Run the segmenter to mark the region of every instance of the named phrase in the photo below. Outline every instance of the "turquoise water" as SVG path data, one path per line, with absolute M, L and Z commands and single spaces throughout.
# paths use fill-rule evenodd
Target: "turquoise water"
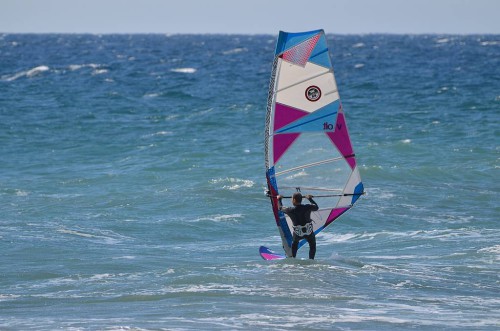
M 367 195 L 351 210 L 318 236 L 317 260 L 262 261 L 257 252 L 261 244 L 280 251 L 280 239 L 265 191 L 263 138 L 267 92 L 276 36 L 190 35 L 5 35 L 0 35 L 0 323 L 1 330 L 116 330 L 265 329 L 288 330 L 358 330 L 443 329 L 492 330 L 500 327 L 500 233 L 499 229 L 500 109 L 500 36 L 397 35 L 329 36 L 337 81 Z M 297 255 L 307 257 L 307 244 Z

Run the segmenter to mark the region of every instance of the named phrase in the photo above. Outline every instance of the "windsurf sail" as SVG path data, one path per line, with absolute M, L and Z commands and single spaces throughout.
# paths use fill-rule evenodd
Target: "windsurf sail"
M 280 31 L 275 52 L 268 97 L 265 134 L 265 161 L 268 192 L 286 256 L 292 256 L 292 241 L 293 227 L 291 219 L 278 209 L 277 194 L 290 198 L 294 192 L 300 191 L 304 195 L 311 194 L 320 207 L 318 211 L 312 213 L 313 230 L 317 234 L 352 207 L 364 190 L 348 131 L 344 114 L 338 91 L 324 30 L 316 30 L 307 32 L 291 33 Z M 299 244 L 300 247 L 307 241 L 303 240 Z

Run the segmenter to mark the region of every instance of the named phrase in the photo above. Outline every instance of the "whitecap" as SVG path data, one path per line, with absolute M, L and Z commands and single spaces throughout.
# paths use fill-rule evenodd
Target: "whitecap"
M 365 44 L 362 42 L 358 42 L 360 43 L 357 43 L 351 46 L 354 48 L 360 48 L 365 47 Z
M 208 221 L 217 222 L 215 223 L 224 222 L 236 222 L 244 216 L 241 214 L 224 214 L 222 215 L 212 215 L 204 217 L 201 217 L 193 220 L 193 222 Z
M 300 177 L 307 176 L 308 174 L 303 168 L 301 171 L 295 174 L 288 176 L 287 175 L 287 179 L 294 179 Z
M 131 260 L 136 258 L 135 256 L 127 255 L 128 256 L 113 257 L 114 260 L 119 259 Z
M 355 64 L 354 67 L 356 69 L 363 68 L 365 65 L 361 63 L 357 63 L 359 64 Z
M 500 254 L 500 245 L 497 245 L 493 246 L 480 249 L 476 252 L 485 253 L 489 253 Z M 496 257 L 498 258 L 496 259 L 500 259 L 500 255 Z
M 38 66 L 29 70 L 19 72 L 13 75 L 9 76 L 2 76 L 2 79 L 6 81 L 13 81 L 19 78 L 24 77 L 28 77 L 30 78 L 40 74 L 49 70 L 50 69 L 48 66 L 42 65 L 43 66 Z
M 164 136 L 173 135 L 173 132 L 171 131 L 160 131 L 158 132 L 141 136 L 141 138 L 146 139 L 158 136 Z
M 40 66 L 39 66 L 27 71 L 26 74 L 27 77 L 32 77 L 39 74 L 43 72 L 45 72 L 49 70 L 49 67 L 44 65 Z
M 237 48 L 233 49 L 221 52 L 225 55 L 230 55 L 239 53 L 248 51 L 248 49 L 246 48 Z
M 450 89 L 446 86 L 442 86 L 444 87 L 439 88 L 437 92 L 439 94 L 440 94 L 449 90 Z
M 60 233 L 61 233 L 74 235 L 83 237 L 88 238 L 97 238 L 97 236 L 90 234 L 76 231 L 72 230 L 62 229 L 60 229 L 56 231 Z
M 155 136 L 160 136 L 171 135 L 174 133 L 171 131 L 160 131 L 153 134 Z
M 242 188 L 248 188 L 253 187 L 255 183 L 251 180 L 235 178 L 230 178 L 226 177 L 228 178 L 224 178 L 212 179 L 210 183 L 215 184 L 226 183 L 221 187 L 224 189 L 232 190 L 236 190 Z
M 186 73 L 191 74 L 196 72 L 197 70 L 198 69 L 187 67 L 185 68 L 177 68 L 169 70 L 172 72 L 181 73 Z
M 95 234 L 74 230 L 62 228 L 57 230 L 57 232 L 65 234 L 72 235 L 80 237 L 94 240 L 98 240 L 111 245 L 121 242 L 121 240 L 127 237 L 114 233 L 113 231 L 100 231 L 100 234 Z
M 92 74 L 93 75 L 98 75 L 107 73 L 109 71 L 106 69 L 97 69 L 93 71 Z
M 19 295 L 11 294 L 0 294 L 0 302 L 5 301 L 16 299 L 22 296 Z
M 500 45 L 500 41 L 484 41 L 479 43 L 481 44 L 479 45 L 484 46 L 491 46 Z
M 358 235 L 353 233 L 338 234 L 329 232 L 322 232 L 317 236 L 319 236 L 323 239 L 321 239 L 322 243 L 330 243 L 347 242 L 359 236 Z
M 78 65 L 74 64 L 76 65 L 69 65 L 69 70 L 74 71 L 81 69 L 84 66 L 82 65 Z
M 100 64 L 91 63 L 87 63 L 89 64 L 72 64 L 68 66 L 68 69 L 71 71 L 76 71 L 81 69 L 88 68 L 94 69 L 92 73 L 92 75 L 96 75 L 106 73 L 109 71 L 106 69 L 100 69 L 104 66 Z
M 25 191 L 21 190 L 16 190 L 15 194 L 17 195 L 15 196 L 25 197 L 23 196 L 28 196 L 29 193 Z
M 440 44 L 447 43 L 451 40 L 448 38 L 439 38 L 441 39 L 437 39 L 436 42 L 436 43 Z

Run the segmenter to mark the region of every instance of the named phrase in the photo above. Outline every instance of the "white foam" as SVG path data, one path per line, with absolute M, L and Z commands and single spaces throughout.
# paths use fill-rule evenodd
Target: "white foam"
M 25 191 L 17 189 L 15 193 L 16 193 L 16 196 L 28 196 L 29 193 Z
M 110 245 L 117 244 L 128 237 L 117 234 L 112 231 L 99 231 L 99 234 L 94 234 L 86 232 L 62 228 L 57 230 L 57 232 L 65 234 L 72 235 L 76 236 L 100 241 Z
M 154 132 L 153 136 L 162 136 L 171 135 L 174 133 L 171 131 L 160 131 L 155 133 Z
M 363 258 L 367 259 L 386 260 L 398 260 L 402 259 L 413 260 L 420 258 L 420 256 L 416 255 L 400 255 L 394 254 L 396 255 L 375 255 L 363 256 Z
M 44 65 L 40 66 L 39 66 L 27 71 L 26 74 L 27 77 L 32 77 L 39 74 L 43 72 L 45 72 L 49 70 L 49 67 Z
M 118 257 L 113 257 L 114 260 L 122 259 L 127 260 L 132 260 L 136 258 L 135 256 L 122 256 Z
M 300 177 L 306 176 L 308 175 L 306 171 L 303 168 L 301 171 L 297 173 L 286 177 L 288 179 L 294 179 Z
M 74 71 L 81 69 L 84 66 L 82 65 L 69 65 L 69 70 Z
M 248 51 L 248 49 L 246 48 L 237 48 L 233 49 L 221 52 L 225 55 L 229 55 L 236 54 Z
M 499 254 L 496 258 L 498 261 L 500 258 L 500 245 L 494 245 L 494 246 L 483 248 L 478 250 L 477 252 L 486 253 L 490 253 Z
M 88 67 L 94 69 L 96 69 L 102 67 L 102 65 L 98 64 L 91 63 L 89 64 L 75 64 L 69 65 L 69 69 L 73 71 Z
M 13 81 L 17 79 L 22 77 L 26 77 L 30 78 L 50 70 L 49 66 L 42 65 L 31 69 L 30 70 L 22 71 L 13 75 L 9 76 L 2 76 L 2 79 L 6 81 Z
M 62 229 L 60 229 L 56 231 L 60 233 L 61 233 L 74 235 L 83 237 L 88 238 L 97 238 L 97 236 L 90 234 L 76 231 L 72 230 Z
M 21 297 L 20 295 L 8 294 L 0 294 L 0 302 L 5 301 L 7 301 L 19 298 L 20 297 Z
M 177 68 L 169 70 L 172 72 L 181 73 L 186 73 L 191 74 L 196 72 L 197 70 L 198 69 L 187 67 L 185 68 Z
M 353 233 L 338 234 L 330 232 L 322 232 L 317 236 L 321 237 L 321 241 L 324 243 L 329 243 L 329 244 L 333 243 L 346 242 L 358 237 L 358 235 Z
M 93 69 L 92 74 L 93 75 L 98 75 L 107 73 L 110 70 L 102 68 L 104 66 L 100 64 L 91 63 L 87 64 L 72 64 L 67 67 L 71 71 L 75 71 L 86 68 L 90 68 Z
M 255 183 L 251 180 L 242 179 L 234 178 L 221 178 L 217 179 L 212 179 L 210 183 L 215 184 L 225 183 L 222 188 L 225 189 L 232 190 L 236 190 L 242 188 L 249 188 L 253 187 Z
M 107 73 L 109 71 L 106 69 L 97 69 L 93 71 L 92 74 L 93 75 L 98 75 Z
M 212 215 L 204 217 L 201 217 L 193 220 L 193 222 L 208 221 L 217 222 L 215 223 L 224 222 L 236 222 L 244 216 L 241 214 L 226 214 L 224 215 Z
M 500 41 L 484 41 L 479 43 L 481 44 L 479 45 L 484 46 L 491 46 L 500 45 Z
M 436 42 L 436 43 L 441 44 L 447 43 L 451 40 L 448 38 L 439 38 L 441 39 L 437 39 Z
M 101 280 L 113 277 L 114 276 L 108 273 L 104 273 L 106 274 L 97 274 L 90 277 L 90 280 Z

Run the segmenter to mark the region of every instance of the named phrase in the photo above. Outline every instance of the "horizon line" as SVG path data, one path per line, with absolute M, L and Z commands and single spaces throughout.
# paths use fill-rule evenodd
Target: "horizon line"
M 249 33 L 247 32 L 243 33 L 211 32 L 204 33 L 198 32 L 8 32 L 0 31 L 0 35 L 53 35 L 57 34 L 62 35 L 163 35 L 167 36 L 178 35 L 205 35 L 209 36 L 212 35 L 243 36 L 264 36 L 268 35 L 270 36 L 279 35 L 279 30 L 275 33 Z M 488 32 L 469 32 L 465 33 L 449 32 L 347 32 L 337 33 L 325 32 L 326 35 L 354 35 L 358 36 L 363 35 L 413 35 L 417 36 L 430 35 L 464 36 L 470 36 L 489 35 L 500 36 L 500 33 Z

